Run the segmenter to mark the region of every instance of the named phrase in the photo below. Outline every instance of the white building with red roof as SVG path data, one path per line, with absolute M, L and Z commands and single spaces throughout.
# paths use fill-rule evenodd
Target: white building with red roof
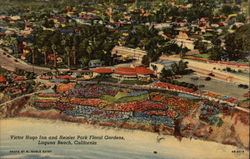
M 112 77 L 116 78 L 129 80 L 142 79 L 150 79 L 154 72 L 151 70 L 145 67 L 120 67 L 115 69 L 113 75 L 112 73 Z

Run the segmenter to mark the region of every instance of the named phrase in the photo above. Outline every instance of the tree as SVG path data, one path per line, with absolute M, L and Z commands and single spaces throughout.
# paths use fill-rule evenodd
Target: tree
M 42 52 L 44 56 L 44 65 L 47 66 L 47 57 L 48 47 L 47 46 L 43 46 L 42 48 Z
M 70 60 L 71 55 L 71 51 L 69 46 L 66 46 L 65 49 L 66 53 L 67 61 L 68 68 L 70 68 L 71 64 L 71 58 Z
M 201 41 L 203 40 L 200 39 L 194 42 L 194 46 L 195 44 L 194 48 L 199 50 L 201 54 L 202 53 L 207 53 L 207 44 Z
M 144 55 L 142 59 L 142 64 L 148 66 L 150 63 L 150 58 L 146 55 Z
M 172 71 L 174 74 L 183 74 L 186 68 L 187 68 L 188 62 L 183 62 L 185 61 L 180 60 L 178 64 L 176 63 L 175 63 L 171 65 Z
M 53 54 L 54 60 L 53 58 L 54 62 L 54 66 L 56 69 L 57 65 L 57 61 L 56 50 L 56 45 L 54 44 L 52 44 L 51 49 L 52 47 Z
M 245 25 L 239 28 L 233 33 L 227 34 L 225 38 L 225 44 L 226 52 L 228 52 L 229 56 L 229 60 L 237 60 L 243 58 L 249 53 L 250 47 L 250 28 L 250 24 L 245 24 Z
M 89 61 L 89 59 L 88 58 L 83 56 L 83 57 L 80 58 L 80 61 L 82 65 L 87 66 Z
M 185 62 L 181 60 L 180 62 L 179 60 L 178 69 L 179 74 L 183 74 L 185 69 L 187 68 L 187 66 L 188 62 Z
M 172 71 L 168 69 L 167 71 L 165 68 L 163 68 L 160 75 L 162 76 L 160 77 L 169 77 L 173 76 L 173 75 Z
M 209 51 L 209 59 L 217 61 L 221 60 L 221 59 L 223 55 L 224 50 L 223 49 L 221 46 L 216 45 L 212 47 Z

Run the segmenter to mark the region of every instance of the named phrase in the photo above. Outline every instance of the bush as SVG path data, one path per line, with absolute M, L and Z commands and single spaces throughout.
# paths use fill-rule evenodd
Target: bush
M 229 72 L 233 71 L 232 70 L 230 67 L 226 67 L 226 71 Z
M 211 79 L 211 77 L 206 77 L 205 79 L 206 81 L 210 81 Z
M 207 74 L 210 76 L 214 76 L 212 77 L 216 76 L 212 73 Z
M 248 89 L 248 85 L 243 85 L 244 90 L 245 89 Z

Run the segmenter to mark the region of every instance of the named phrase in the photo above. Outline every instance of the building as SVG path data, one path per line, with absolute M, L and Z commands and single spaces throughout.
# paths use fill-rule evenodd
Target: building
M 169 70 L 171 69 L 171 65 L 175 64 L 177 62 L 175 61 L 165 60 L 161 60 L 159 61 L 150 63 L 150 69 L 153 70 L 155 75 L 159 76 L 163 69 L 166 68 L 164 69 Z
M 186 47 L 191 50 L 195 49 L 194 48 L 194 45 L 195 39 L 189 37 L 185 31 L 180 31 L 176 38 L 172 40 L 180 47 L 184 47 L 182 48 Z
M 116 68 L 113 74 L 112 75 L 113 78 L 123 79 L 130 80 L 136 80 L 137 78 L 137 76 L 135 68 L 125 67 L 119 67 L 121 68 Z
M 92 75 L 96 76 L 103 75 L 104 76 L 108 76 L 112 74 L 114 72 L 112 68 L 95 68 L 93 71 L 94 74 Z
M 5 77 L 6 76 L 0 76 L 0 83 L 6 83 L 7 81 Z
M 114 79 L 115 78 L 127 80 L 135 80 L 139 79 L 150 80 L 151 78 L 151 74 L 152 76 L 154 72 L 151 70 L 147 68 L 143 67 L 119 67 L 118 69 L 117 67 L 111 75 Z
M 93 60 L 89 61 L 88 66 L 91 67 L 99 67 L 103 66 L 103 62 L 101 60 L 97 59 L 95 60 Z

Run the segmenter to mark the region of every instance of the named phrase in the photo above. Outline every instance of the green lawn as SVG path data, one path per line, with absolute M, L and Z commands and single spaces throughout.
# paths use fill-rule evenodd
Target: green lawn
M 125 103 L 135 101 L 139 101 L 144 99 L 148 99 L 149 98 L 149 94 L 142 95 L 131 97 L 127 97 L 127 95 L 126 97 L 127 93 L 121 92 L 119 92 L 115 97 L 107 95 L 104 95 L 100 98 L 103 100 L 104 100 L 114 103 Z
M 118 83 L 119 80 L 115 78 L 109 77 L 103 77 L 105 78 L 99 77 L 97 77 L 91 80 L 96 81 L 105 82 Z
M 133 84 L 142 85 L 146 85 L 151 83 L 152 82 L 147 82 L 136 80 L 124 80 L 120 83 L 123 84 L 128 84 L 135 85 Z

